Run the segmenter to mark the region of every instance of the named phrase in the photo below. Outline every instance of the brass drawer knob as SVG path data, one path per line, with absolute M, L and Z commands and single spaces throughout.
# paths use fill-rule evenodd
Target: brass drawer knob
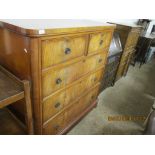
M 95 77 L 94 80 L 95 83 L 97 81 L 97 77 Z
M 61 107 L 59 106 L 61 105 L 60 102 L 58 102 L 55 104 L 55 108 Z
M 102 45 L 104 41 L 102 40 L 100 40 L 100 44 L 99 42 L 100 46 Z
M 56 84 L 59 84 L 63 81 L 59 78 L 57 79 L 56 80 Z
M 100 64 L 102 61 L 101 57 L 98 61 Z
M 66 48 L 65 51 L 66 56 L 67 55 L 71 53 L 71 49 L 70 48 Z

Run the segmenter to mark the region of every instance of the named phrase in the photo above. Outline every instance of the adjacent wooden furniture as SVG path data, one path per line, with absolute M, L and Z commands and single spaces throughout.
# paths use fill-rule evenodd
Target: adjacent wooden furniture
M 27 129 L 25 125 L 23 126 L 19 120 L 17 120 L 17 118 L 13 115 L 12 114 L 10 111 L 9 112 L 7 107 L 5 108 L 0 109 L 0 135 L 24 135 L 28 134 L 27 130 L 25 129 Z
M 105 70 L 104 77 L 101 83 L 101 89 L 102 91 L 107 88 L 114 85 L 115 84 L 115 80 L 119 64 L 121 56 L 122 53 L 120 52 L 118 53 L 117 53 L 108 57 L 108 58 Z
M 140 34 L 141 32 L 141 26 L 139 26 L 131 24 L 126 24 L 114 23 L 117 25 L 115 31 L 119 33 L 122 45 L 123 52 L 122 53 L 121 59 L 117 73 L 116 78 L 116 80 L 119 80 L 121 77 L 126 75 L 131 61 L 133 56 L 135 52 L 135 48 Z
M 96 101 L 99 91 L 101 78 L 102 78 L 106 62 L 110 44 L 115 26 L 111 24 L 105 24 L 88 21 L 78 20 L 7 20 L 0 23 L 0 64 L 5 67 L 21 79 L 31 80 L 32 100 L 34 116 L 35 134 L 64 134 L 98 103 Z M 21 120 L 22 120 L 23 108 L 18 104 L 11 109 L 15 110 Z
M 15 102 L 20 100 L 23 99 L 25 100 L 25 113 L 26 125 L 27 133 L 29 134 L 33 134 L 33 130 L 32 113 L 31 105 L 30 92 L 30 86 L 28 81 L 21 81 L 9 72 L 6 70 L 1 66 L 0 67 L 0 109 L 1 109 L 9 105 L 14 103 Z M 3 126 L 2 124 L 1 127 Z
M 147 62 L 147 60 L 149 56 L 150 48 L 151 46 L 155 47 L 154 42 L 155 44 L 155 34 L 151 34 L 145 33 L 147 34 L 140 35 L 136 48 L 135 56 L 134 57 L 133 64 L 134 66 L 137 62 L 141 65 L 140 66 Z
M 137 23 L 138 26 L 139 24 L 142 28 L 141 33 L 141 35 L 144 35 L 147 31 L 151 21 L 150 19 L 139 19 Z
M 118 69 L 119 64 L 122 53 L 122 47 L 119 35 L 115 32 L 113 35 L 113 37 L 112 41 L 110 45 L 109 54 L 105 69 L 105 71 L 102 82 L 101 83 L 101 91 L 102 91 L 107 88 L 114 85 L 115 83 L 116 74 Z

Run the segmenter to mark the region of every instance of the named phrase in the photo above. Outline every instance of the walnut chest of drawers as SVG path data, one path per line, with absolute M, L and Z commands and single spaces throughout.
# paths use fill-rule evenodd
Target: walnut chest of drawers
M 96 100 L 99 92 L 100 82 L 103 75 L 105 64 L 106 64 L 109 47 L 115 26 L 111 24 L 103 24 L 89 21 L 77 20 L 8 20 L 6 21 L 0 22 L 0 64 L 9 70 L 21 79 L 28 79 L 31 83 L 31 91 L 35 134 L 63 134 L 66 132 L 78 121 L 96 105 Z M 19 106 L 17 102 L 12 108 L 21 119 L 24 114 L 24 107 Z
M 123 50 L 119 66 L 116 77 L 116 80 L 119 80 L 121 77 L 126 75 L 132 58 L 135 52 L 135 48 L 138 41 L 138 39 L 140 35 L 141 30 L 141 26 L 136 25 L 132 24 L 131 25 L 129 24 L 124 24 L 114 23 L 116 24 L 116 27 L 115 31 L 120 35 L 120 39 L 122 44 L 122 48 Z

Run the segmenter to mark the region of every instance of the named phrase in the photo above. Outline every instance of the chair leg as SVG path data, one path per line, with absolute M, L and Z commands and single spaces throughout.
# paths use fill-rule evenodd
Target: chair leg
M 25 102 L 26 116 L 25 116 L 27 128 L 28 134 L 32 135 L 33 134 L 34 134 L 33 124 L 32 113 L 31 96 L 30 98 L 30 85 L 29 81 L 25 81 L 25 79 L 23 82 L 24 86 L 25 98 Z

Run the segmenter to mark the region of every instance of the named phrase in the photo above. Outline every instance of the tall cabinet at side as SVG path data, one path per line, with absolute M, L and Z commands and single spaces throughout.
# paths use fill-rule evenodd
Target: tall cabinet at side
M 121 77 L 126 76 L 130 64 L 135 52 L 135 48 L 139 38 L 142 28 L 143 27 L 133 24 L 127 24 L 113 23 L 116 24 L 116 28 L 115 31 L 119 34 L 122 45 L 122 48 L 123 50 L 120 62 L 116 76 L 116 81 L 120 79 Z

